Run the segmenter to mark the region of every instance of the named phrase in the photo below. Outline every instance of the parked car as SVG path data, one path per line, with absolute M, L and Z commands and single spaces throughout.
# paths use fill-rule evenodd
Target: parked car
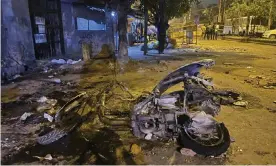
M 263 38 L 276 39 L 276 29 L 272 30 L 268 30 L 264 32 L 262 36 Z

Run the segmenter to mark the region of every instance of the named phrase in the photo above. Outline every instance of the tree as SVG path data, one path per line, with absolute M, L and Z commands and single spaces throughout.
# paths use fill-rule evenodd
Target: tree
M 118 55 L 120 59 L 124 61 L 125 60 L 128 58 L 128 51 L 127 34 L 127 17 L 128 11 L 130 7 L 130 4 L 128 0 L 120 0 L 120 4 L 118 6 L 118 23 L 119 41 L 119 53 Z
M 233 21 L 241 17 L 247 17 L 246 33 L 248 34 L 249 32 L 249 26 L 250 16 L 252 16 L 256 18 L 264 18 L 268 20 L 268 27 L 270 30 L 273 19 L 275 19 L 276 15 L 276 5 L 275 0 L 234 0 L 231 4 L 227 11 L 227 17 L 232 19 L 231 20 Z
M 218 10 L 217 5 L 213 4 L 215 5 L 211 5 L 204 9 L 202 13 L 205 17 L 206 16 L 209 23 L 213 22 L 214 15 L 215 17 L 217 15 L 219 11 Z
M 161 54 L 164 50 L 166 31 L 169 27 L 168 21 L 173 18 L 182 16 L 185 13 L 190 9 L 192 2 L 197 2 L 197 0 L 139 0 L 143 2 L 143 3 L 138 3 L 140 4 L 139 9 L 140 7 L 140 10 L 144 11 L 144 3 L 147 3 L 149 19 L 149 23 L 156 26 L 158 30 L 159 51 Z

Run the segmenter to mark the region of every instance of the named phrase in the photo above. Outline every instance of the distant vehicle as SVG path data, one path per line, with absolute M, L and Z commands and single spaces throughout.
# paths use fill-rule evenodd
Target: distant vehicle
M 268 30 L 264 32 L 262 36 L 263 38 L 276 39 L 276 29 L 272 30 Z

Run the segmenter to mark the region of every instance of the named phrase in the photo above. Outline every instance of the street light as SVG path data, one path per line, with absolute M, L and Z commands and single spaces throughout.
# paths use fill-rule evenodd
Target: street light
M 111 14 L 113 17 L 117 14 L 113 11 L 112 10 Z

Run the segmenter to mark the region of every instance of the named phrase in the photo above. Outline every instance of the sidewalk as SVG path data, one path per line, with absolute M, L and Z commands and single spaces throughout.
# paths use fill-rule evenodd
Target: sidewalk
M 149 50 L 147 54 L 148 55 L 144 55 L 144 53 L 145 52 L 141 51 L 141 46 L 133 46 L 128 48 L 129 57 L 135 60 L 144 60 L 155 59 L 159 57 L 172 57 L 176 55 L 180 55 L 189 53 L 189 54 L 193 53 L 197 53 L 198 51 L 197 49 L 193 48 L 182 48 L 170 49 L 166 49 L 164 50 L 164 54 L 160 54 L 159 55 L 158 50 Z

